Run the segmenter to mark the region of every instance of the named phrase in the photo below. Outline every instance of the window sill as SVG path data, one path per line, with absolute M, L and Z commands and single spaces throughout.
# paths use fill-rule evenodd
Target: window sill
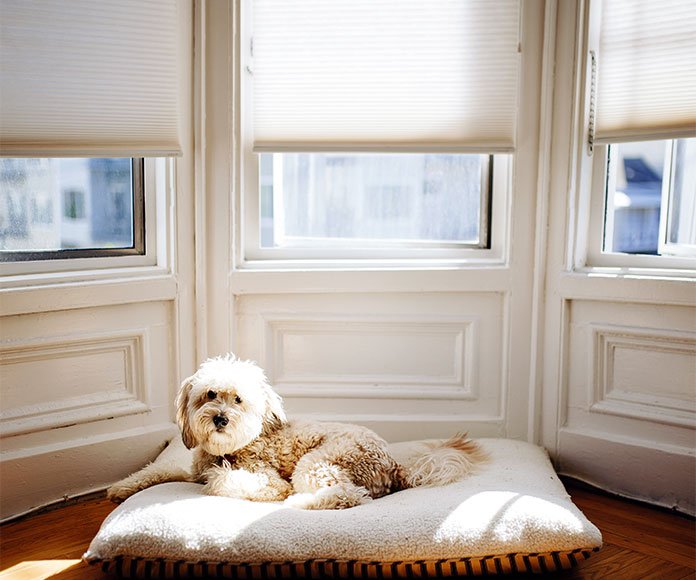
M 692 270 L 671 271 L 667 270 L 627 268 L 597 267 L 589 267 L 561 274 L 559 292 L 564 298 L 597 300 L 599 296 L 603 300 L 626 302 L 653 302 L 661 304 L 696 305 L 696 272 Z
M 381 261 L 376 263 L 344 264 L 331 261 L 319 270 L 314 263 L 311 268 L 302 268 L 300 264 L 294 264 L 294 269 L 285 264 L 263 264 L 263 268 L 238 268 L 229 273 L 228 291 L 234 295 L 333 292 L 359 293 L 404 292 L 502 292 L 510 289 L 512 277 L 509 267 L 505 264 L 475 263 L 444 265 L 429 265 L 385 263 Z
M 173 300 L 176 296 L 177 286 L 176 277 L 164 268 L 148 267 L 106 271 L 89 271 L 74 273 L 30 275 L 6 277 L 0 281 L 0 316 L 4 316 L 92 307 L 141 302 Z

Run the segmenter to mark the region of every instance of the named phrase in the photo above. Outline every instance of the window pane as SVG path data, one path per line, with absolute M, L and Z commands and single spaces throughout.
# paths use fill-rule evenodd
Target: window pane
M 404 241 L 410 242 L 461 243 L 476 245 L 487 244 L 486 231 L 481 231 L 482 211 L 487 212 L 488 189 L 486 185 L 489 157 L 484 155 L 399 154 L 261 154 L 260 159 L 260 181 L 261 247 L 277 247 L 295 245 L 319 246 L 323 243 L 339 240 L 375 244 Z
M 64 158 L 18 159 L 2 158 L 0 162 L 0 250 L 14 252 L 56 251 L 66 249 L 128 248 L 134 247 L 133 174 L 131 158 Z
M 616 252 L 650 254 L 657 254 L 659 243 L 660 211 L 662 195 L 662 182 L 666 151 L 666 145 L 664 141 L 643 142 L 612 144 L 609 148 L 609 171 L 606 206 L 604 248 L 605 252 Z
M 670 202 L 670 207 L 668 227 L 668 243 L 673 244 L 696 246 L 696 139 L 685 139 L 677 141 L 674 155 L 673 184 L 672 198 Z
M 606 207 L 604 230 L 604 251 L 638 254 L 677 255 L 696 255 L 696 139 L 683 139 L 612 144 L 609 148 Z

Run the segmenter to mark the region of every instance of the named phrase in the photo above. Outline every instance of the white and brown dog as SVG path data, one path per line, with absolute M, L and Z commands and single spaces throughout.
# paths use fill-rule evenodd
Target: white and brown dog
M 353 507 L 393 492 L 417 486 L 443 485 L 464 477 L 483 456 L 478 446 L 461 434 L 432 446 L 408 465 L 399 464 L 389 453 L 386 442 L 368 428 L 347 424 L 287 420 L 280 397 L 270 387 L 262 370 L 255 363 L 229 355 L 207 360 L 195 374 L 182 383 L 177 399 L 177 419 L 185 446 L 194 449 L 192 471 L 188 473 L 177 467 L 152 464 L 109 488 L 108 496 L 117 502 L 144 488 L 167 481 L 192 481 L 204 484 L 204 491 L 209 494 L 259 501 L 283 501 L 290 506 L 308 509 L 337 509 Z

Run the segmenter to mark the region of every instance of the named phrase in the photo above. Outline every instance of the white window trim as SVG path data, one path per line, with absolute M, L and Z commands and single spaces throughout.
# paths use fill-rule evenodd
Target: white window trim
M 241 2 L 240 18 L 236 19 L 237 33 L 235 91 L 237 118 L 236 140 L 239 156 L 238 169 L 241 188 L 235 220 L 235 270 L 316 270 L 339 269 L 343 270 L 384 269 L 431 269 L 503 266 L 507 264 L 509 252 L 508 243 L 514 155 L 496 155 L 494 159 L 491 202 L 490 248 L 485 249 L 459 246 L 452 244 L 393 244 L 367 250 L 334 243 L 321 248 L 261 248 L 259 241 L 259 177 L 258 155 L 253 152 L 253 119 L 251 113 L 253 107 L 251 83 L 245 81 L 250 76 L 249 47 L 251 43 L 251 6 Z
M 646 277 L 696 279 L 696 258 L 603 252 L 603 244 L 607 158 L 607 145 L 590 145 L 592 71 L 591 52 L 596 50 L 599 44 L 601 2 L 588 0 L 585 6 L 586 29 L 584 33 L 584 53 L 578 62 L 581 93 L 579 97 L 581 102 L 579 122 L 582 129 L 577 145 L 578 149 L 577 181 L 578 203 L 575 219 L 576 223 L 572 254 L 571 271 L 587 274 Z
M 604 235 L 604 219 L 607 201 L 606 197 L 607 145 L 595 146 L 592 159 L 591 204 L 588 243 L 588 265 L 598 267 L 627 267 L 645 269 L 668 269 L 678 271 L 683 270 L 688 276 L 688 271 L 696 266 L 696 259 L 688 257 L 682 257 L 670 255 L 655 255 L 633 254 L 618 252 L 606 252 L 602 250 Z M 662 249 L 666 233 L 666 211 L 662 210 L 661 215 L 661 223 L 659 231 L 660 246 Z M 665 181 L 663 185 L 662 202 L 664 208 L 665 199 L 669 196 L 669 175 L 665 174 Z M 696 272 L 691 273 L 696 276 Z
M 174 297 L 176 285 L 172 275 L 174 259 L 172 239 L 173 225 L 169 209 L 174 193 L 176 160 L 169 158 L 151 158 L 145 160 L 145 225 L 146 253 L 142 255 L 0 263 L 0 315 L 56 309 L 51 305 L 38 302 L 36 296 L 52 296 L 51 301 L 65 303 L 66 307 L 73 307 L 134 301 Z M 124 283 L 141 282 L 139 294 L 124 293 Z M 55 299 L 55 292 L 61 289 L 66 291 L 62 299 Z M 99 288 L 97 296 L 89 295 L 95 293 L 95 286 Z

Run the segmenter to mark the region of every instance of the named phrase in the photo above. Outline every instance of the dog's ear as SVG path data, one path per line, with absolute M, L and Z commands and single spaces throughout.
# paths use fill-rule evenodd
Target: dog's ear
M 264 382 L 264 392 L 266 399 L 266 411 L 264 420 L 267 425 L 273 428 L 280 427 L 287 419 L 282 404 L 282 399 L 270 386 L 267 382 Z
M 184 445 L 189 449 L 195 447 L 197 443 L 190 426 L 188 411 L 188 406 L 190 394 L 193 387 L 193 377 L 190 377 L 182 382 L 176 400 L 176 419 L 181 432 Z

